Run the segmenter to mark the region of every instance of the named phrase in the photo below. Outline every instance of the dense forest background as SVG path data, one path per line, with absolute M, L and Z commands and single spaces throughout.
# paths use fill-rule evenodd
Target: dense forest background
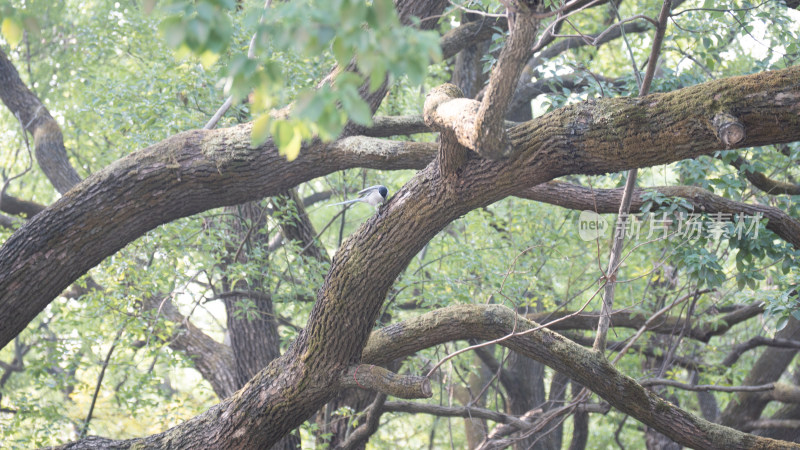
M 796 1 L 690 1 L 314 1 L 0 0 L 0 176 L 0 256 L 0 446 L 10 449 L 75 444 L 132 446 L 138 438 L 229 448 L 276 445 L 282 448 L 678 448 L 710 440 L 720 447 L 743 448 L 756 436 L 800 442 L 800 304 L 797 287 L 800 280 L 800 70 L 800 12 Z M 387 206 L 328 207 L 377 183 L 389 187 Z M 488 130 L 470 142 L 472 128 Z M 624 194 L 631 203 L 618 215 Z

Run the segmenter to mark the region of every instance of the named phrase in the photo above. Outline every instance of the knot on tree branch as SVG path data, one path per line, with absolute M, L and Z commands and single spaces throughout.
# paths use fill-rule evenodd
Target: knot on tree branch
M 357 388 L 373 390 L 396 397 L 406 399 L 429 398 L 433 395 L 428 377 L 418 376 L 405 376 L 396 374 L 380 366 L 361 364 L 347 369 L 340 379 L 340 388 Z
M 423 119 L 430 128 L 441 133 L 442 150 L 446 152 L 448 148 L 457 144 L 475 152 L 481 156 L 490 159 L 498 159 L 508 156 L 511 148 L 510 141 L 502 127 L 492 140 L 488 134 L 494 133 L 493 129 L 489 128 L 481 130 L 477 125 L 481 103 L 475 100 L 464 98 L 461 90 L 453 84 L 446 83 L 431 90 L 426 97 L 423 110 Z
M 730 148 L 742 142 L 746 137 L 746 133 L 744 125 L 735 117 L 727 113 L 718 113 L 713 119 L 712 125 L 716 134 L 720 141 L 724 144 L 726 148 Z

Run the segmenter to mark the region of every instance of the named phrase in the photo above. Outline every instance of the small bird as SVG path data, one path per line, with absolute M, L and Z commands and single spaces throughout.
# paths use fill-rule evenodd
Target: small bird
M 382 185 L 375 185 L 362 190 L 358 192 L 359 198 L 354 199 L 329 205 L 329 206 L 344 205 L 359 202 L 363 202 L 375 207 L 382 203 L 386 200 L 388 193 L 388 189 Z

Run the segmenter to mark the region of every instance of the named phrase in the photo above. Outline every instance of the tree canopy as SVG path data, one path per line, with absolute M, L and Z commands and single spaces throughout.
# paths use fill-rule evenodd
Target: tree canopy
M 800 269 L 800 51 L 798 2 L 626 1 L 260 0 L 0 0 L 0 175 L 0 441 L 5 449 L 62 445 L 66 448 L 584 448 L 796 448 L 800 442 Z M 360 202 L 329 207 L 379 183 L 390 193 L 379 208 Z

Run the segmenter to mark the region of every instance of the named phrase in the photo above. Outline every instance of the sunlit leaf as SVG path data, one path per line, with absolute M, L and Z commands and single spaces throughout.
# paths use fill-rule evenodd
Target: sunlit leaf
M 2 20 L 2 26 L 0 30 L 3 36 L 13 50 L 19 44 L 23 36 L 23 29 L 20 23 L 14 18 L 7 17 Z
M 271 119 L 269 115 L 265 113 L 260 116 L 253 122 L 253 126 L 251 132 L 251 146 L 256 147 L 260 145 L 266 141 L 269 136 L 269 127 Z
M 214 52 L 207 50 L 200 55 L 200 61 L 204 68 L 208 69 L 216 63 L 219 59 L 220 55 Z
M 289 142 L 281 149 L 282 153 L 286 156 L 288 161 L 294 161 L 298 156 L 300 151 L 302 140 L 302 138 L 297 128 L 293 128 L 292 132 L 292 136 Z

